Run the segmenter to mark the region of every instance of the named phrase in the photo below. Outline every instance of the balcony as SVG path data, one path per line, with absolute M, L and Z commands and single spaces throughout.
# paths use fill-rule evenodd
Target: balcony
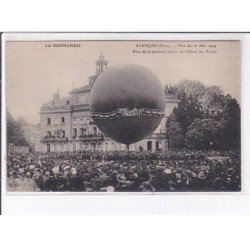
M 46 136 L 40 140 L 42 141 L 40 142 L 68 142 L 68 137 L 62 137 L 50 136 Z

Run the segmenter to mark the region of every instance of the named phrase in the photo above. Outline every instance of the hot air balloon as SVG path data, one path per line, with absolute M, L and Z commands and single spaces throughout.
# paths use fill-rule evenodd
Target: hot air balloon
M 116 141 L 128 145 L 140 141 L 152 133 L 159 125 L 164 115 L 165 107 L 165 94 L 161 83 L 155 74 L 147 68 L 138 65 L 130 64 L 124 64 L 111 67 L 105 70 L 96 80 L 92 88 L 90 96 L 90 110 L 92 118 L 100 130 L 106 135 Z

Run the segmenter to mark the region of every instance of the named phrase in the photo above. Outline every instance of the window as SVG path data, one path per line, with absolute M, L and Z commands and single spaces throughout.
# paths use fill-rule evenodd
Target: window
M 61 117 L 61 123 L 64 124 L 65 124 L 65 118 L 63 117 Z
M 75 127 L 73 130 L 73 137 L 76 138 L 77 136 L 77 129 Z
M 81 136 L 83 136 L 85 131 L 85 129 L 84 128 L 80 128 Z
M 152 151 L 152 141 L 147 141 L 147 151 Z
M 159 141 L 156 141 L 156 150 L 159 150 Z
M 47 131 L 47 135 L 50 139 L 51 135 L 51 131 Z
M 51 125 L 51 119 L 49 118 L 47 118 L 47 125 Z
M 96 127 L 92 128 L 94 129 L 94 135 L 98 134 L 97 133 L 97 128 Z

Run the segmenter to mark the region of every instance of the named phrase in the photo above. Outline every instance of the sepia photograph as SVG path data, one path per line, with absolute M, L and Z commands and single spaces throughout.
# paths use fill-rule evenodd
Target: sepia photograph
M 151 2 L 131 1 L 30 1 L 1 1 L 0 30 L 1 150 L 0 189 L 0 225 L 1 245 L 20 250 L 48 249 L 92 248 L 127 250 L 133 248 L 146 250 L 159 249 L 165 246 L 175 249 L 195 250 L 200 248 L 243 249 L 248 245 L 247 217 L 250 213 L 250 127 L 250 39 L 247 3 L 217 1 L 201 4 L 197 1 L 168 1 L 160 0 Z
M 241 179 L 241 41 L 237 40 L 70 40 L 16 41 L 5 41 L 5 55 L 6 111 L 6 158 L 6 191 L 10 193 L 27 192 L 44 193 L 63 192 L 92 193 L 139 193 L 220 192 L 238 192 L 242 190 Z

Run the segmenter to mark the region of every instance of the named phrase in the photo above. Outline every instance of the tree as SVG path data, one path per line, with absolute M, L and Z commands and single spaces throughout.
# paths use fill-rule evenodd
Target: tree
M 169 148 L 172 149 L 180 149 L 184 147 L 185 145 L 185 139 L 181 125 L 177 120 L 176 116 L 173 112 L 168 119 L 167 122 L 166 127 L 167 125 L 167 139 L 169 144 Z
M 185 93 L 183 93 L 181 99 L 180 103 L 179 103 L 177 108 L 174 108 L 173 112 L 176 116 L 177 120 L 180 124 L 183 130 L 183 132 L 185 135 L 188 129 L 188 128 L 196 118 L 201 118 L 202 115 L 201 110 L 201 106 L 198 100 L 192 97 L 191 93 L 188 98 Z
M 241 124 L 240 119 L 241 121 L 240 114 L 240 108 L 239 104 L 236 99 L 232 98 L 229 94 L 225 98 L 225 104 L 223 112 L 221 114 L 220 118 L 224 125 L 223 138 L 223 142 L 224 146 L 226 149 L 231 148 L 235 148 L 240 149 L 241 137 Z
M 195 119 L 193 123 L 189 126 L 188 131 L 186 134 L 186 146 L 192 149 L 212 149 L 210 148 L 216 149 L 221 148 L 222 141 L 221 140 L 222 136 L 223 126 L 220 122 L 210 118 L 206 119 Z
M 239 149 L 241 140 L 240 131 L 240 106 L 236 99 L 233 98 L 229 95 L 224 95 L 224 94 L 220 87 L 216 86 L 205 87 L 204 84 L 198 81 L 193 81 L 185 80 L 170 88 L 166 86 L 165 91 L 170 92 L 177 96 L 180 101 L 178 107 L 174 108 L 173 113 L 176 117 L 176 121 L 168 121 L 167 128 L 170 132 L 167 131 L 167 135 L 172 142 L 172 146 L 175 147 L 184 137 L 187 145 L 192 148 L 203 149 L 213 148 L 224 149 Z M 176 141 L 174 138 L 176 135 Z
M 18 116 L 16 120 L 17 122 L 23 126 L 28 124 L 24 117 L 22 116 Z
M 203 83 L 199 81 L 193 80 L 181 80 L 177 85 L 173 87 L 174 91 L 179 98 L 184 94 L 188 97 L 191 95 L 193 98 L 198 100 L 203 96 L 205 91 L 205 87 Z
M 216 86 L 211 86 L 207 88 L 206 87 L 204 94 L 201 98 L 201 101 L 202 111 L 207 117 L 211 117 L 216 118 L 218 114 L 222 112 L 224 107 L 225 97 L 220 87 Z
M 9 112 L 8 110 L 7 113 L 7 144 L 12 143 L 19 146 L 27 146 L 28 144 L 27 140 L 25 138 L 24 133 L 22 129 L 22 125 L 17 121 L 13 118 Z
M 223 108 L 224 98 L 225 97 L 220 87 L 216 86 L 205 87 L 205 86 L 201 81 L 181 80 L 177 85 L 173 87 L 174 91 L 174 92 L 178 97 L 180 99 L 182 98 L 183 94 L 185 94 L 187 99 L 191 96 L 197 102 L 201 105 L 202 113 L 204 113 L 205 117 L 207 117 L 215 115 Z

